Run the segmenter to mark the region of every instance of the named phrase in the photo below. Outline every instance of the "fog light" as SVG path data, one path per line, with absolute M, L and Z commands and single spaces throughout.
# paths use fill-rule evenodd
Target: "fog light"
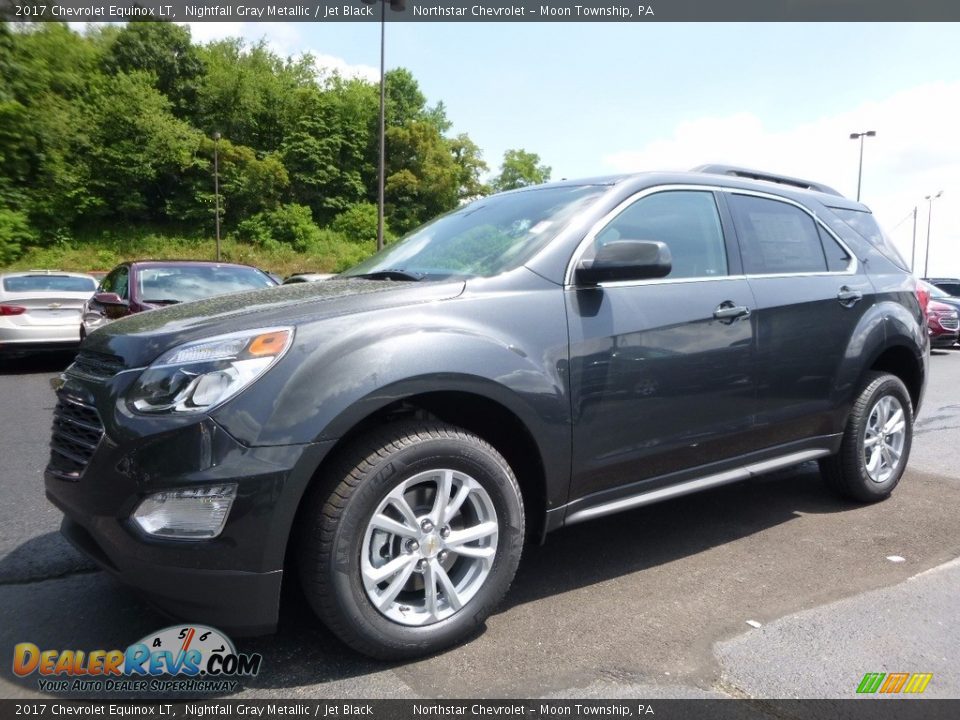
M 236 494 L 237 485 L 208 486 L 161 492 L 149 496 L 142 501 L 132 516 L 134 520 L 144 532 L 157 537 L 181 539 L 208 539 L 217 537 L 222 531 Z

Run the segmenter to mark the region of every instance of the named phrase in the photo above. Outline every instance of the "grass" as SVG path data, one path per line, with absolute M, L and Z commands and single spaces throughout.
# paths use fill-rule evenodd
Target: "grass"
M 109 270 L 123 261 L 146 259 L 180 259 L 213 260 L 216 256 L 216 244 L 213 238 L 192 238 L 147 230 L 134 230 L 121 235 L 115 231 L 106 231 L 65 243 L 60 243 L 47 247 L 28 247 L 20 258 L 10 264 L 4 270 L 51 269 L 84 272 L 94 270 Z M 288 246 L 262 247 L 228 238 L 221 240 L 221 259 L 225 262 L 235 262 L 254 266 L 285 276 L 299 272 L 339 272 L 355 264 L 375 251 L 374 242 L 354 243 L 328 236 L 305 252 L 297 252 Z

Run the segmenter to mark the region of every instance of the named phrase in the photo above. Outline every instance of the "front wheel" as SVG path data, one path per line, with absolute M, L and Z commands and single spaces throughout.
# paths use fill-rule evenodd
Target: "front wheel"
M 899 378 L 887 373 L 870 373 L 852 409 L 838 454 L 820 461 L 821 473 L 832 487 L 844 496 L 862 502 L 875 502 L 887 498 L 899 482 L 905 469 L 912 443 L 913 425 L 913 406 L 907 389 Z
M 438 423 L 404 422 L 386 427 L 346 449 L 332 472 L 330 484 L 318 486 L 306 501 L 299 567 L 308 601 L 327 626 L 355 650 L 386 660 L 425 656 L 456 643 L 478 630 L 510 585 L 519 562 L 524 533 L 523 505 L 515 476 L 504 458 L 484 440 L 459 428 Z

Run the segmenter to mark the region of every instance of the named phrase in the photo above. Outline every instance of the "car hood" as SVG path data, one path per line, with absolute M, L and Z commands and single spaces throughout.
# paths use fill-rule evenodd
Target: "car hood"
M 462 294 L 465 284 L 463 280 L 430 282 L 378 281 L 355 278 L 342 278 L 313 283 L 304 283 L 231 294 L 139 313 L 113 322 L 91 333 L 83 343 L 82 351 L 107 354 L 121 358 L 126 368 L 143 367 L 171 348 L 183 343 L 211 336 L 261 327 L 296 325 L 342 315 L 450 299 Z

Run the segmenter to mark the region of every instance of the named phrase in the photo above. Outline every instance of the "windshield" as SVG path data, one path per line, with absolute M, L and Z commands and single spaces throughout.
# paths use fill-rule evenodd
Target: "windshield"
M 563 186 L 529 190 L 484 198 L 438 218 L 346 272 L 346 277 L 386 273 L 398 278 L 417 279 L 421 277 L 476 276 L 490 277 L 518 267 L 549 243 L 575 215 L 595 201 L 608 188 L 599 186 Z
M 32 276 L 16 276 L 4 278 L 3 283 L 4 290 L 8 292 L 94 292 L 97 285 L 96 281 L 92 278 L 61 275 L 34 275 Z
M 151 303 L 176 303 L 193 301 L 223 294 L 273 286 L 275 283 L 263 273 L 253 268 L 217 266 L 169 266 L 141 268 L 138 273 L 139 293 L 142 302 Z

